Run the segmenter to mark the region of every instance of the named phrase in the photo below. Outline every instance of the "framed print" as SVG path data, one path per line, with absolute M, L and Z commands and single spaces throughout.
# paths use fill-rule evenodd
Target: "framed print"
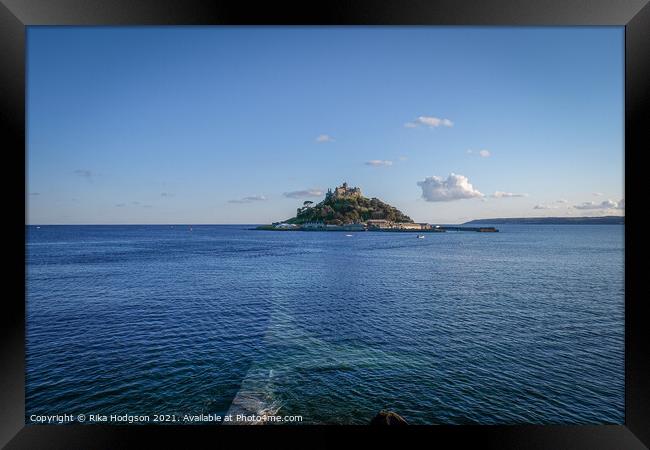
M 6 313 L 3 318 L 2 444 L 9 448 L 111 448 L 192 439 L 284 439 L 285 435 L 334 442 L 344 433 L 402 442 L 411 437 L 503 448 L 645 448 L 648 444 L 648 345 L 642 334 L 649 315 L 639 286 L 640 258 L 639 156 L 646 145 L 650 6 L 644 1 L 547 3 L 496 1 L 320 4 L 314 9 L 279 3 L 245 8 L 233 2 L 2 2 L 3 116 L 10 128 L 5 138 L 11 177 L 5 177 L 9 203 Z

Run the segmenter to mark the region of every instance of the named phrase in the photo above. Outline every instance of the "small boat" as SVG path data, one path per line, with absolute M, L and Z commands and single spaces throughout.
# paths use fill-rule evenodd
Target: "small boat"
M 423 239 L 426 237 L 423 235 L 418 235 L 417 238 L 419 239 Z
M 347 234 L 344 236 L 348 237 L 352 237 L 354 235 L 350 234 Z

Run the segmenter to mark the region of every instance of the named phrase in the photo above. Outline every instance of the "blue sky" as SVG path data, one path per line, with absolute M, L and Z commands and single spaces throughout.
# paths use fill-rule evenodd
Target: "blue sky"
M 304 200 L 320 201 L 323 192 L 345 181 L 361 188 L 365 195 L 388 201 L 416 220 L 437 223 L 457 223 L 477 218 L 624 214 L 624 38 L 623 27 L 527 28 L 446 27 L 136 27 L 132 28 L 32 27 L 28 28 L 27 222 L 32 224 L 155 223 L 267 223 L 289 218 Z

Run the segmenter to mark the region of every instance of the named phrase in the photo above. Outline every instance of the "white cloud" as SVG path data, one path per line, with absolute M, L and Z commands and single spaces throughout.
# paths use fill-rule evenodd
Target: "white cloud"
M 476 154 L 481 157 L 486 158 L 491 156 L 491 152 L 489 150 L 485 149 L 484 149 L 477 151 L 470 149 L 466 150 L 467 155 L 468 154 Z
M 533 209 L 538 210 L 544 210 L 555 209 L 562 208 L 558 205 L 538 204 L 534 206 Z
M 323 195 L 323 191 L 320 189 L 308 189 L 304 190 L 301 190 L 282 193 L 285 197 L 290 198 L 300 199 L 308 197 L 319 197 Z
M 447 127 L 451 127 L 455 124 L 450 120 L 445 118 L 441 118 L 430 116 L 419 116 L 417 119 L 411 122 L 407 122 L 404 126 L 408 128 L 415 128 L 421 125 L 432 127 L 441 127 L 439 126 Z
M 389 160 L 369 160 L 371 161 L 366 161 L 365 164 L 366 165 L 374 167 L 387 167 L 392 166 L 393 162 Z
M 258 201 L 266 201 L 267 199 L 268 198 L 262 195 L 257 195 L 255 196 L 250 196 L 239 199 L 230 200 L 227 202 L 232 203 L 250 203 Z
M 416 123 L 427 125 L 431 127 L 437 127 L 441 125 L 442 121 L 442 119 L 436 117 L 424 116 L 420 116 L 416 119 Z
M 507 192 L 497 191 L 491 196 L 494 198 L 506 198 L 523 197 L 527 197 L 528 195 L 529 194 L 521 193 L 513 193 Z
M 480 197 L 484 197 L 484 194 L 475 189 L 469 182 L 468 178 L 462 175 L 451 173 L 446 179 L 436 176 L 427 177 L 422 181 L 416 182 L 422 189 L 422 198 L 430 202 L 441 202 Z
M 327 134 L 321 134 L 315 139 L 317 143 L 333 142 L 334 140 L 334 138 Z
M 603 201 L 599 203 L 593 202 L 584 202 L 578 205 L 574 205 L 575 209 L 585 210 L 604 209 L 604 210 L 609 209 L 624 209 L 624 198 L 619 202 L 613 201 L 608 199 Z

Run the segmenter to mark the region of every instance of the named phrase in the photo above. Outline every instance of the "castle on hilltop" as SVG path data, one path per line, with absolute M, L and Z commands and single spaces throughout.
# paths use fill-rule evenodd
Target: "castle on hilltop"
M 359 187 L 348 187 L 347 182 L 345 182 L 340 186 L 335 188 L 335 190 L 328 189 L 326 195 L 326 199 L 352 198 L 357 198 L 362 196 L 361 191 Z

